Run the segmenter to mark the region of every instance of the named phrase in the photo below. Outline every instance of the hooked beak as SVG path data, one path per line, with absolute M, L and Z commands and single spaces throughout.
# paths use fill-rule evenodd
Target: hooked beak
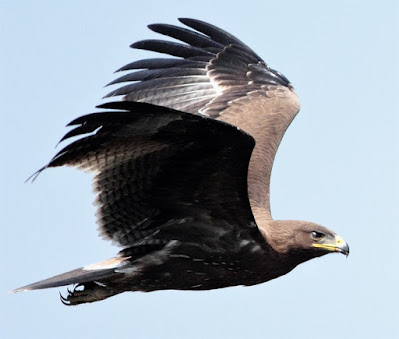
M 317 243 L 315 243 L 311 246 L 318 248 L 324 249 L 328 251 L 341 253 L 347 256 L 349 255 L 349 247 L 342 237 L 335 235 L 331 242 Z

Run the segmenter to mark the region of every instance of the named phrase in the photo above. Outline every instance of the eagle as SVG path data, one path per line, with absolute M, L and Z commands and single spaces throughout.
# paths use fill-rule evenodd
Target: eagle
M 126 291 L 187 290 L 207 290 L 240 285 L 249 286 L 262 283 L 286 274 L 302 263 L 329 253 L 349 254 L 348 244 L 334 232 L 314 222 L 291 220 L 273 220 L 270 209 L 270 177 L 276 152 L 286 130 L 300 109 L 298 98 L 291 83 L 283 74 L 271 68 L 248 46 L 231 34 L 211 24 L 196 19 L 180 18 L 182 25 L 154 24 L 148 26 L 152 31 L 170 37 L 166 40 L 144 40 L 131 44 L 132 48 L 161 53 L 167 56 L 135 61 L 117 70 L 126 73 L 109 84 L 122 86 L 109 93 L 106 98 L 118 96 L 123 99 L 97 106 L 101 111 L 77 118 L 67 125 L 73 127 L 60 141 L 74 137 L 74 141 L 57 153 L 35 176 L 48 167 L 71 166 L 93 173 L 99 230 L 102 237 L 121 247 L 119 253 L 113 258 L 83 267 L 19 288 L 13 292 L 73 285 L 61 299 L 65 305 L 75 305 L 102 300 Z

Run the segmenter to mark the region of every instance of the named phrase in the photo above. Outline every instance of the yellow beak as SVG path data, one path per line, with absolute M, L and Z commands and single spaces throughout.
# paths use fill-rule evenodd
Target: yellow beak
M 338 252 L 343 254 L 347 256 L 349 255 L 349 247 L 342 237 L 335 235 L 335 236 L 332 242 L 319 243 L 315 243 L 311 246 L 324 249 L 333 252 Z

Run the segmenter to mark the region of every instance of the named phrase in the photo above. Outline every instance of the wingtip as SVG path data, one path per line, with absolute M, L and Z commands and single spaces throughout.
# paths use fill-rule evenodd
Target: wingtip
M 138 41 L 137 41 L 131 44 L 129 47 L 135 49 L 143 49 L 139 47 L 143 46 L 142 45 L 142 40 Z
M 163 24 L 159 24 L 156 23 L 152 24 L 147 25 L 147 28 L 151 30 L 151 31 L 155 31 L 157 28 L 158 27 L 162 25 Z
M 44 166 L 38 170 L 28 177 L 25 181 L 25 183 L 29 182 L 33 183 L 37 178 L 43 170 L 44 170 L 49 166 L 47 165 L 45 166 Z
M 184 24 L 186 24 L 186 22 L 187 22 L 200 21 L 192 18 L 183 17 L 179 17 L 178 20 L 180 22 Z
M 21 292 L 25 292 L 31 290 L 31 289 L 26 286 L 18 288 L 17 288 L 10 291 L 7 293 L 12 294 Z
M 219 28 L 205 21 L 197 19 L 184 17 L 180 17 L 179 19 L 178 17 L 178 21 L 185 25 L 194 29 L 197 30 L 197 26 L 201 25 L 202 26 L 206 26 L 214 28 Z

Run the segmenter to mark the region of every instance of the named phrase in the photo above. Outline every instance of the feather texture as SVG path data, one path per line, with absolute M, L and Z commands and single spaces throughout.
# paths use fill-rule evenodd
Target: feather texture
M 331 252 L 349 253 L 349 248 L 343 240 L 325 227 L 304 221 L 274 221 L 271 216 L 269 195 L 270 177 L 275 155 L 285 132 L 299 110 L 299 102 L 291 84 L 284 75 L 272 69 L 251 49 L 231 34 L 213 25 L 195 19 L 179 19 L 186 27 L 163 24 L 150 25 L 149 29 L 178 41 L 144 40 L 134 43 L 131 47 L 166 54 L 170 57 L 146 59 L 129 63 L 117 71 L 131 71 L 113 81 L 109 85 L 125 84 L 106 96 L 123 96 L 124 101 L 107 103 L 98 107 L 104 111 L 79 117 L 68 124 L 72 128 L 61 140 L 78 138 L 58 152 L 35 176 L 48 167 L 71 166 L 93 173 L 99 229 L 102 236 L 122 247 L 117 257 L 62 274 L 16 290 L 48 288 L 69 284 L 77 284 L 61 302 L 71 305 L 101 300 L 125 291 L 151 291 L 163 289 L 199 290 L 241 285 L 253 285 L 273 279 L 287 273 L 300 263 Z M 323 241 L 314 238 L 313 234 L 323 235 Z
M 207 118 L 147 104 L 128 102 L 116 102 L 99 106 L 110 110 L 105 112 L 90 114 L 74 120 L 68 125 L 77 126 L 62 139 L 73 136 L 84 135 L 81 139 L 75 141 L 61 150 L 46 167 L 69 165 L 95 173 L 94 187 L 98 194 L 96 202 L 99 207 L 97 215 L 101 234 L 107 238 L 122 246 L 132 246 L 146 239 L 160 243 L 172 240 L 166 235 L 164 239 L 159 233 L 166 233 L 167 224 L 174 220 L 183 220 L 205 210 L 207 214 L 244 228 L 254 224 L 248 201 L 246 179 L 249 158 L 254 144 L 253 138 L 233 126 Z M 247 215 L 241 224 L 238 216 Z M 84 137 L 87 132 L 97 132 Z
M 174 42 L 162 40 L 143 40 L 132 44 L 131 47 L 167 54 L 176 58 L 161 58 L 136 61 L 121 68 L 117 71 L 140 70 L 115 79 L 110 85 L 126 82 L 131 83 L 108 93 L 107 97 L 123 95 L 125 100 L 145 102 L 181 110 L 191 113 L 198 113 L 217 118 L 223 110 L 228 108 L 232 100 L 245 96 L 249 91 L 261 89 L 261 85 L 279 85 L 292 88 L 288 80 L 280 73 L 272 69 L 250 48 L 231 34 L 213 25 L 195 19 L 178 19 L 184 24 L 193 30 L 166 24 L 153 24 L 148 27 L 155 32 L 174 38 L 181 42 Z M 217 102 L 216 106 L 212 105 Z

